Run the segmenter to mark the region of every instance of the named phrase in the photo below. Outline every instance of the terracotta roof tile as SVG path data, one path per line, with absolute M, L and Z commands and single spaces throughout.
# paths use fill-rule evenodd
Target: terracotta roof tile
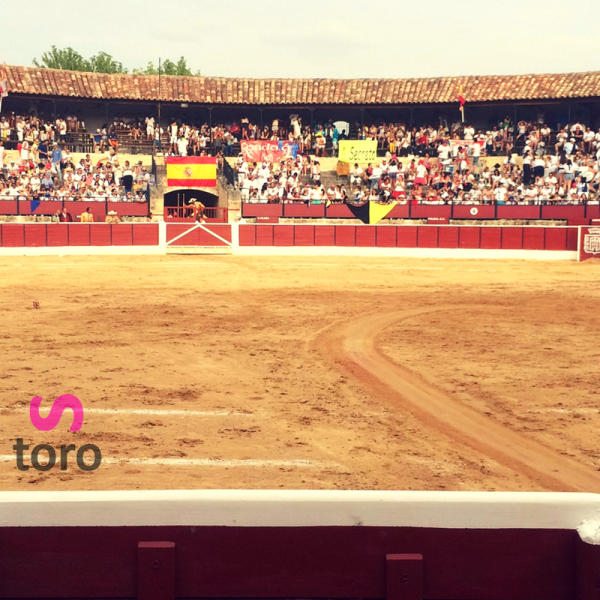
M 289 104 L 354 104 L 358 105 L 413 104 L 435 104 L 456 102 L 461 83 L 467 102 L 509 101 L 596 97 L 600 96 L 600 72 L 509 76 L 480 76 L 453 78 L 419 79 L 352 79 L 348 80 L 312 79 L 251 79 L 161 76 L 159 89 L 159 76 L 88 73 L 13 66 L 7 68 L 9 93 L 30 95 L 125 100 L 180 102 L 207 104 Z

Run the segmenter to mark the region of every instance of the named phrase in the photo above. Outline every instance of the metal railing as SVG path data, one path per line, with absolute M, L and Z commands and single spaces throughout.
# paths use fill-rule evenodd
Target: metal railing
M 194 220 L 198 218 L 204 218 L 210 221 L 226 223 L 228 222 L 228 209 L 224 207 L 207 207 L 199 209 L 197 212 L 193 206 L 186 206 L 184 207 L 165 207 L 164 212 L 164 217 L 167 222 L 170 219 L 177 219 Z

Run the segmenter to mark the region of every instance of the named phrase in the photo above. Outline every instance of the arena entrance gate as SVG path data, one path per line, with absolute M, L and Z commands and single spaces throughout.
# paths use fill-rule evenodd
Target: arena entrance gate
M 232 229 L 230 224 L 205 224 L 196 221 L 193 225 L 187 224 L 167 223 L 166 254 L 232 254 Z

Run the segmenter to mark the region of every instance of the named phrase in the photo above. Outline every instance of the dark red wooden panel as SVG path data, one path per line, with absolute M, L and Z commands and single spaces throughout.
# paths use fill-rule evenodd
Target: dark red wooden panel
M 562 227 L 549 227 L 545 229 L 545 250 L 564 251 L 567 249 L 567 229 Z
M 453 207 L 453 219 L 469 219 L 482 220 L 480 219 L 493 220 L 495 217 L 495 207 L 488 205 L 471 206 L 467 205 L 457 205 Z
M 432 248 L 438 248 L 438 239 L 439 231 L 440 227 L 432 226 L 418 226 L 417 247 Z
M 570 219 L 581 219 L 585 218 L 585 206 L 542 206 L 542 219 L 561 219 L 565 220 Z
M 121 223 L 112 225 L 112 246 L 128 246 L 133 245 L 133 225 L 131 224 Z
M 18 203 L 18 214 L 25 215 L 30 215 L 34 214 L 41 215 L 52 215 L 58 210 L 62 208 L 62 203 L 54 201 L 42 201 L 34 211 L 31 210 L 31 201 L 27 200 L 20 200 Z
M 464 226 L 459 228 L 459 248 L 480 249 L 480 235 L 481 227 L 476 227 Z
M 94 215 L 94 222 L 103 222 L 106 215 L 106 206 L 104 202 L 65 202 L 65 206 L 67 210 L 73 218 L 75 223 L 78 221 L 76 217 L 87 211 L 87 208 L 90 208 L 90 212 Z M 108 210 L 117 210 L 113 204 Z
M 196 244 L 200 246 L 209 246 L 224 247 L 228 246 L 227 242 L 231 242 L 231 225 L 214 225 L 203 225 L 207 229 L 197 228 L 196 237 Z M 214 237 L 216 236 L 211 234 L 214 233 L 220 237 Z
M 335 231 L 334 226 L 326 225 L 318 225 L 314 227 L 315 237 L 315 246 L 335 246 Z
M 423 556 L 419 554 L 388 554 L 386 557 L 386 600 L 423 600 L 423 589 L 424 585 L 423 568 Z
M 239 225 L 239 240 L 240 246 L 256 246 L 256 232 L 257 226 L 253 225 Z
M 541 219 L 541 207 L 533 205 L 519 206 L 514 205 L 510 206 L 504 205 L 499 205 L 497 208 L 497 219 Z
M 523 230 L 523 249 L 532 250 L 544 250 L 545 246 L 545 242 L 544 227 L 524 227 Z
M 355 246 L 355 236 L 356 226 L 335 226 L 335 242 L 336 246 Z
M 278 225 L 274 227 L 274 246 L 294 246 L 294 225 Z
M 273 231 L 274 225 L 256 225 L 256 246 L 273 246 L 273 238 L 274 234 Z
M 376 245 L 379 247 L 396 247 L 396 236 L 397 226 L 378 226 L 376 233 Z
M 480 240 L 480 247 L 483 249 L 501 249 L 501 237 L 502 235 L 500 227 L 481 227 Z
M 173 246 L 180 246 L 184 245 L 191 246 L 199 246 L 199 239 L 198 228 L 194 226 L 195 224 L 190 222 L 185 224 L 167 224 L 167 242 L 173 241 Z M 178 238 L 177 240 L 178 236 L 183 236 Z
M 529 600 L 566 600 L 596 598 L 598 547 L 583 543 L 573 530 L 497 529 L 459 529 L 403 527 L 114 527 L 3 527 L 0 531 L 4 547 L 11 548 L 1 556 L 3 577 L 0 598 L 52 598 L 136 598 L 136 549 L 141 541 L 169 541 L 175 544 L 176 597 L 181 598 L 386 598 L 386 556 L 401 550 L 410 550 L 423 555 L 423 597 L 428 599 Z M 583 597 L 575 594 L 578 586 L 590 592 Z M 44 569 L 31 569 L 34 564 L 44 565 Z M 589 556 L 585 564 L 580 557 L 583 553 Z M 103 569 L 92 569 L 89 565 L 102 565 Z
M 283 208 L 283 215 L 286 217 L 290 217 L 323 218 L 325 215 L 325 204 L 313 204 L 309 205 L 303 204 L 286 204 Z
M 294 245 L 299 246 L 311 246 L 315 245 L 315 226 L 305 225 L 299 225 L 294 227 Z
M 346 204 L 333 204 L 326 208 L 326 214 L 327 218 L 354 218 L 354 215 L 350 209 Z
M 232 241 L 232 226 L 228 224 L 208 224 L 204 226 L 209 230 L 215 233 L 225 240 L 231 243 Z
M 451 211 L 452 207 L 448 205 L 417 205 L 411 205 L 411 218 L 416 219 L 421 219 L 434 217 L 441 218 L 451 218 Z
M 512 227 L 508 226 L 502 228 L 502 240 L 501 244 L 502 249 L 523 249 L 523 227 Z
M 133 245 L 143 245 L 156 246 L 159 242 L 159 227 L 157 223 L 149 223 L 143 224 L 133 224 Z
M 147 202 L 122 202 L 114 203 L 108 202 L 108 210 L 116 210 L 119 216 L 146 216 L 149 211 L 149 206 Z
M 402 205 L 397 205 L 388 213 L 387 218 L 409 218 L 409 204 L 400 204 Z
M 399 226 L 397 230 L 397 247 L 404 248 L 413 248 L 417 246 L 417 226 Z
M 438 247 L 443 248 L 455 249 L 459 247 L 459 228 L 450 226 L 443 226 L 439 227 L 438 238 Z
M 108 246 L 112 245 L 112 225 L 105 223 L 99 223 L 88 226 L 90 227 L 90 241 L 92 246 Z M 71 233 L 72 228 L 68 229 Z
M 578 245 L 578 236 L 579 228 L 567 228 L 567 243 L 566 250 L 571 251 L 577 251 Z
M 282 212 L 282 204 L 264 204 L 242 203 L 242 215 L 245 217 L 272 216 L 281 217 L 283 213 Z
M 47 247 L 46 228 L 47 226 L 44 224 L 25 224 L 25 247 Z
M 68 225 L 64 223 L 53 223 L 47 225 L 47 240 L 48 246 L 53 247 L 65 247 L 69 245 L 68 240 Z
M 372 226 L 365 225 L 361 226 L 356 226 L 356 234 L 355 243 L 357 247 L 376 247 L 376 232 L 377 226 Z
M 600 205 L 588 205 L 586 208 L 585 218 L 590 219 L 596 219 L 600 218 Z
M 175 600 L 176 578 L 176 561 L 175 554 L 176 546 L 174 542 L 140 542 L 138 546 L 137 577 L 137 600 Z
M 18 211 L 17 206 L 17 201 L 0 200 L 0 214 L 5 215 L 16 215 Z
M 90 246 L 90 231 L 91 225 L 87 224 L 68 224 L 69 236 L 69 246 Z

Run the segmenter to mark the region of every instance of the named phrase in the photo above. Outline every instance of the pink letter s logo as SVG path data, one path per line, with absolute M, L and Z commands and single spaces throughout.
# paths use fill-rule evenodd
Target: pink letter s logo
M 49 415 L 46 417 L 41 417 L 39 413 L 40 406 L 42 401 L 42 397 L 34 397 L 31 402 L 30 407 L 30 419 L 35 428 L 41 431 L 49 431 L 55 429 L 59 422 L 65 409 L 70 408 L 73 410 L 74 416 L 70 431 L 79 431 L 83 425 L 84 409 L 79 399 L 73 395 L 69 394 L 63 394 L 56 399 L 51 408 Z

